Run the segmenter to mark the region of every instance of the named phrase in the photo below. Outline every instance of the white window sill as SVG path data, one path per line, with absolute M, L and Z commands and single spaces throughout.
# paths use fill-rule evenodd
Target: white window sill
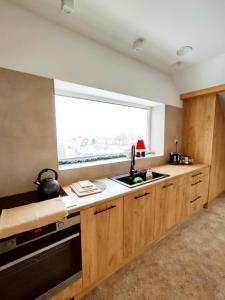
M 98 160 L 100 161 L 87 162 L 77 163 L 65 165 L 59 165 L 59 170 L 64 170 L 73 169 L 90 167 L 102 165 L 106 165 L 120 163 L 126 162 L 130 161 L 130 158 L 114 158 L 116 159 Z M 149 159 L 152 158 L 161 157 L 164 155 L 162 154 L 149 154 L 144 157 L 138 157 L 134 158 L 138 161 L 139 160 Z

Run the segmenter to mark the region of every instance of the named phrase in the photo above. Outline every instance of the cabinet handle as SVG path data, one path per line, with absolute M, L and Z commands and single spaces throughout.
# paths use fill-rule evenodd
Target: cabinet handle
M 110 210 L 116 207 L 116 205 L 111 205 L 111 206 L 105 209 L 99 211 L 95 211 L 94 215 L 95 213 L 95 215 L 99 214 L 108 210 Z
M 199 173 L 193 174 L 192 177 L 195 177 L 200 175 L 204 173 L 200 172 Z
M 161 188 L 166 188 L 174 185 L 174 183 L 170 183 L 170 184 L 165 185 Z
M 200 196 L 199 196 L 194 199 L 189 202 L 192 203 L 196 201 L 202 197 Z
M 191 185 L 193 186 L 198 184 L 202 182 L 202 180 L 200 180 L 196 182 L 192 184 Z
M 146 196 L 150 194 L 151 193 L 147 192 L 145 194 L 138 196 L 135 197 L 135 199 L 138 199 L 142 197 Z

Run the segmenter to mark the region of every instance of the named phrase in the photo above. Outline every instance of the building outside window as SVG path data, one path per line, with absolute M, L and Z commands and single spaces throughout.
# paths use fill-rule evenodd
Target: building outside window
M 112 159 L 125 158 L 129 156 L 131 145 L 136 143 L 138 139 L 144 139 L 147 153 L 153 153 L 151 142 L 151 121 L 152 107 L 138 103 L 112 100 L 111 93 L 109 98 L 107 98 L 107 90 L 104 96 L 104 102 L 98 94 L 90 96 L 72 92 L 64 91 L 60 90 L 55 96 L 56 116 L 57 138 L 58 159 L 59 165 L 68 164 L 81 163 Z

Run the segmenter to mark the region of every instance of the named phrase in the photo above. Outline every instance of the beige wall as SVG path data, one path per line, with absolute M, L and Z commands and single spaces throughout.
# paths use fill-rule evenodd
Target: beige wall
M 7 195 L 29 191 L 36 189 L 33 183 L 36 178 L 38 171 L 46 167 L 56 167 L 57 163 L 55 119 L 53 92 L 53 81 L 45 78 L 8 70 L 4 69 L 0 69 L 0 171 L 0 197 Z
M 37 188 L 33 183 L 39 171 L 44 168 L 50 167 L 58 169 L 57 164 L 56 130 L 55 123 L 55 111 L 53 95 L 53 81 L 50 79 L 4 69 L 0 69 L 0 163 L 1 168 L 0 179 L 0 197 L 30 191 Z M 61 185 L 64 185 L 80 179 L 115 175 L 129 171 L 129 161 L 126 162 L 114 163 L 102 165 L 63 170 L 59 171 Z M 167 105 L 166 108 L 165 154 L 174 150 L 174 139 L 181 140 L 181 125 L 182 109 Z M 137 168 L 143 168 L 158 165 L 165 163 L 167 159 L 167 154 L 165 157 L 151 158 L 147 158 L 137 161 Z
M 86 178 L 92 179 L 102 177 L 107 177 L 121 174 L 129 172 L 130 166 L 130 161 L 125 161 L 123 162 L 106 164 L 104 165 L 99 165 L 95 166 L 78 168 L 74 169 L 68 169 L 59 171 L 60 177 L 60 181 L 62 185 L 67 185 L 71 183 L 72 182 L 82 179 L 88 179 Z M 148 158 L 137 160 L 136 159 L 136 163 L 135 167 L 139 169 L 161 164 L 165 163 L 165 158 L 163 157 L 158 157 L 156 158 Z
M 165 153 L 168 153 L 172 151 L 175 151 L 176 147 L 175 146 L 175 140 L 178 140 L 178 152 L 182 151 L 181 150 L 182 134 L 182 125 L 183 109 L 181 109 L 177 107 L 166 105 L 165 120 Z

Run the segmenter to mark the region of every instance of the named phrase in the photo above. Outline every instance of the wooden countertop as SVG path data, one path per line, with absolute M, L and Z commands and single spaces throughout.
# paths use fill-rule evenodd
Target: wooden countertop
M 152 168 L 152 170 L 158 172 L 170 175 L 169 177 L 153 182 L 149 183 L 133 188 L 129 188 L 112 180 L 108 178 L 100 178 L 96 180 L 102 182 L 106 185 L 106 189 L 102 192 L 97 194 L 87 196 L 79 198 L 71 189 L 70 186 L 63 187 L 64 191 L 66 192 L 68 196 L 62 198 L 70 214 L 87 208 L 95 205 L 107 200 L 120 197 L 125 195 L 152 185 L 157 184 L 170 179 L 178 176 L 187 174 L 203 168 L 208 167 L 208 165 L 202 164 L 197 164 L 193 165 L 163 165 L 158 167 Z

